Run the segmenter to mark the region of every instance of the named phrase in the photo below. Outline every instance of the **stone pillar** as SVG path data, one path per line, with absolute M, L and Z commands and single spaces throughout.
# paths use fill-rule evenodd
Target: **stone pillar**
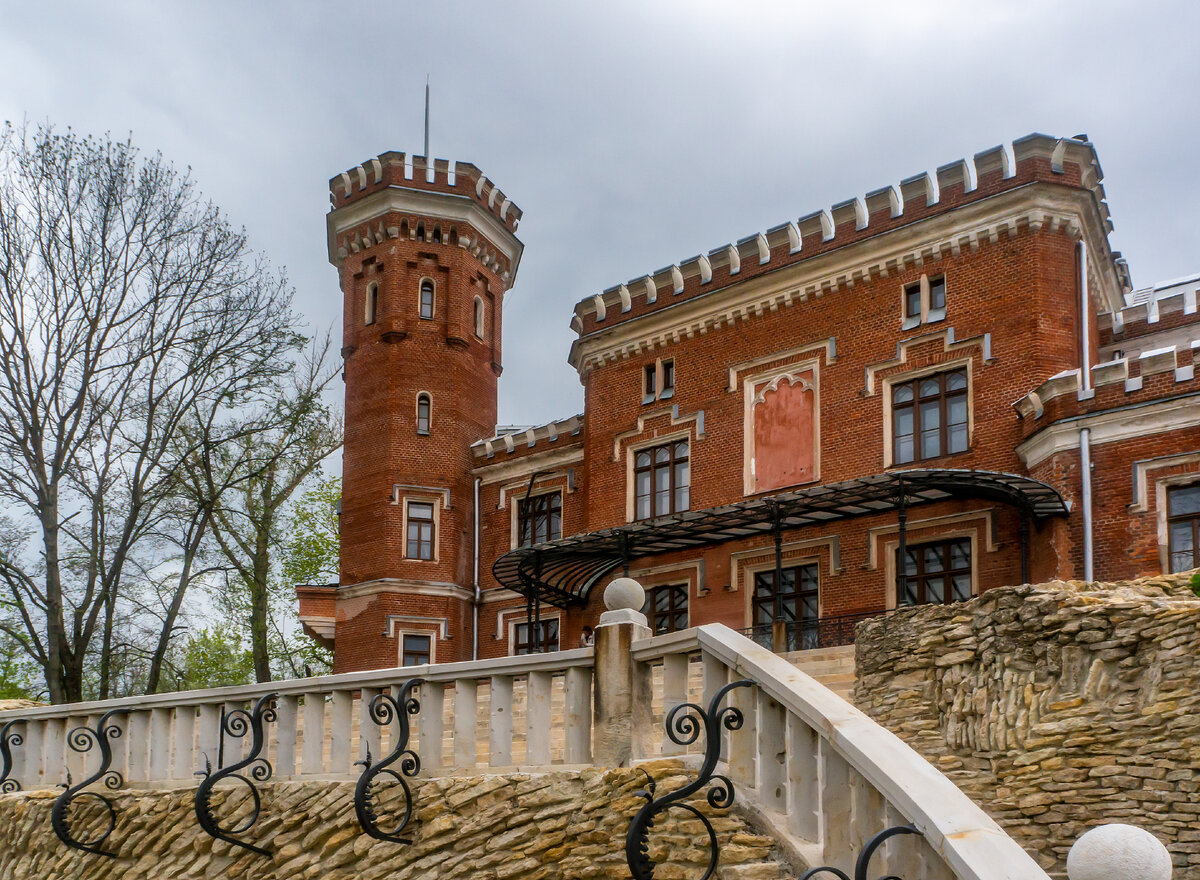
M 605 588 L 604 599 L 607 611 L 602 614 L 595 631 L 594 737 L 593 762 L 600 767 L 629 766 L 633 757 L 644 756 L 643 742 L 651 727 L 651 680 L 648 666 L 634 662 L 631 653 L 631 643 L 651 636 L 651 631 L 641 610 L 645 601 L 645 592 L 638 582 L 629 578 L 617 578 Z

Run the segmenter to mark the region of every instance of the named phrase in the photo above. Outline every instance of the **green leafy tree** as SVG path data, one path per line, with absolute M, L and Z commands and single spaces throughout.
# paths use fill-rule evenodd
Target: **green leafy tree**
M 191 633 L 182 647 L 175 676 L 174 689 L 186 690 L 249 684 L 253 669 L 253 660 L 235 626 L 227 624 L 216 624 L 196 630 Z

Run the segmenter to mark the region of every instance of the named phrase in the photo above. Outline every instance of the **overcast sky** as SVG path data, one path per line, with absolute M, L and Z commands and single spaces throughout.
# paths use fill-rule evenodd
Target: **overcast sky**
M 387 149 L 421 152 L 424 77 L 433 82 L 432 153 L 475 163 L 525 211 L 519 234 L 526 247 L 517 283 L 507 298 L 500 421 L 538 423 L 579 411 L 583 394 L 566 358 L 575 301 L 656 268 L 1033 131 L 1068 136 L 1086 132 L 1097 145 L 1116 227 L 1112 243 L 1128 257 L 1137 287 L 1200 271 L 1200 171 L 1196 162 L 1200 106 L 1200 4 L 1193 2 L 786 2 L 663 0 L 594 3 L 548 2 L 80 2 L 0 2 L 0 115 L 125 137 L 192 169 L 198 183 L 276 264 L 286 266 L 297 290 L 297 305 L 315 326 L 341 325 L 336 271 L 326 262 L 324 225 L 329 177 Z

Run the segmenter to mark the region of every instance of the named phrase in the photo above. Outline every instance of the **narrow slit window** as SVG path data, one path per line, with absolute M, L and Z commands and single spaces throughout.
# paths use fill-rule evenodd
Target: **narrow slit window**
M 371 325 L 376 322 L 378 310 L 378 284 L 373 282 L 368 285 L 366 293 L 364 319 L 365 325 Z
M 431 412 L 431 402 L 429 396 L 425 394 L 419 394 L 417 401 L 417 434 L 426 435 L 430 434 Z
M 481 339 L 484 337 L 485 311 L 483 300 L 477 296 L 474 300 L 474 332 L 477 337 Z

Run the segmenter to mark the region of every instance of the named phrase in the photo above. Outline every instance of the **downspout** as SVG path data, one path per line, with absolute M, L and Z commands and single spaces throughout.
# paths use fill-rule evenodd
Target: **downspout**
M 473 611 L 472 660 L 478 660 L 479 640 L 479 622 L 481 599 L 481 592 L 479 580 L 480 546 L 480 515 L 479 510 L 481 477 L 476 477 L 474 481 L 473 512 L 474 519 L 473 523 L 474 531 L 473 554 Z
M 1081 501 L 1083 520 L 1083 548 L 1084 580 L 1090 582 L 1094 580 L 1094 543 L 1090 429 L 1083 426 L 1080 430 Z M 1077 243 L 1077 260 L 1078 286 L 1080 293 L 1080 316 L 1081 388 L 1089 397 L 1092 388 L 1090 362 L 1090 335 L 1089 331 L 1090 299 L 1088 290 L 1086 249 L 1082 241 Z

